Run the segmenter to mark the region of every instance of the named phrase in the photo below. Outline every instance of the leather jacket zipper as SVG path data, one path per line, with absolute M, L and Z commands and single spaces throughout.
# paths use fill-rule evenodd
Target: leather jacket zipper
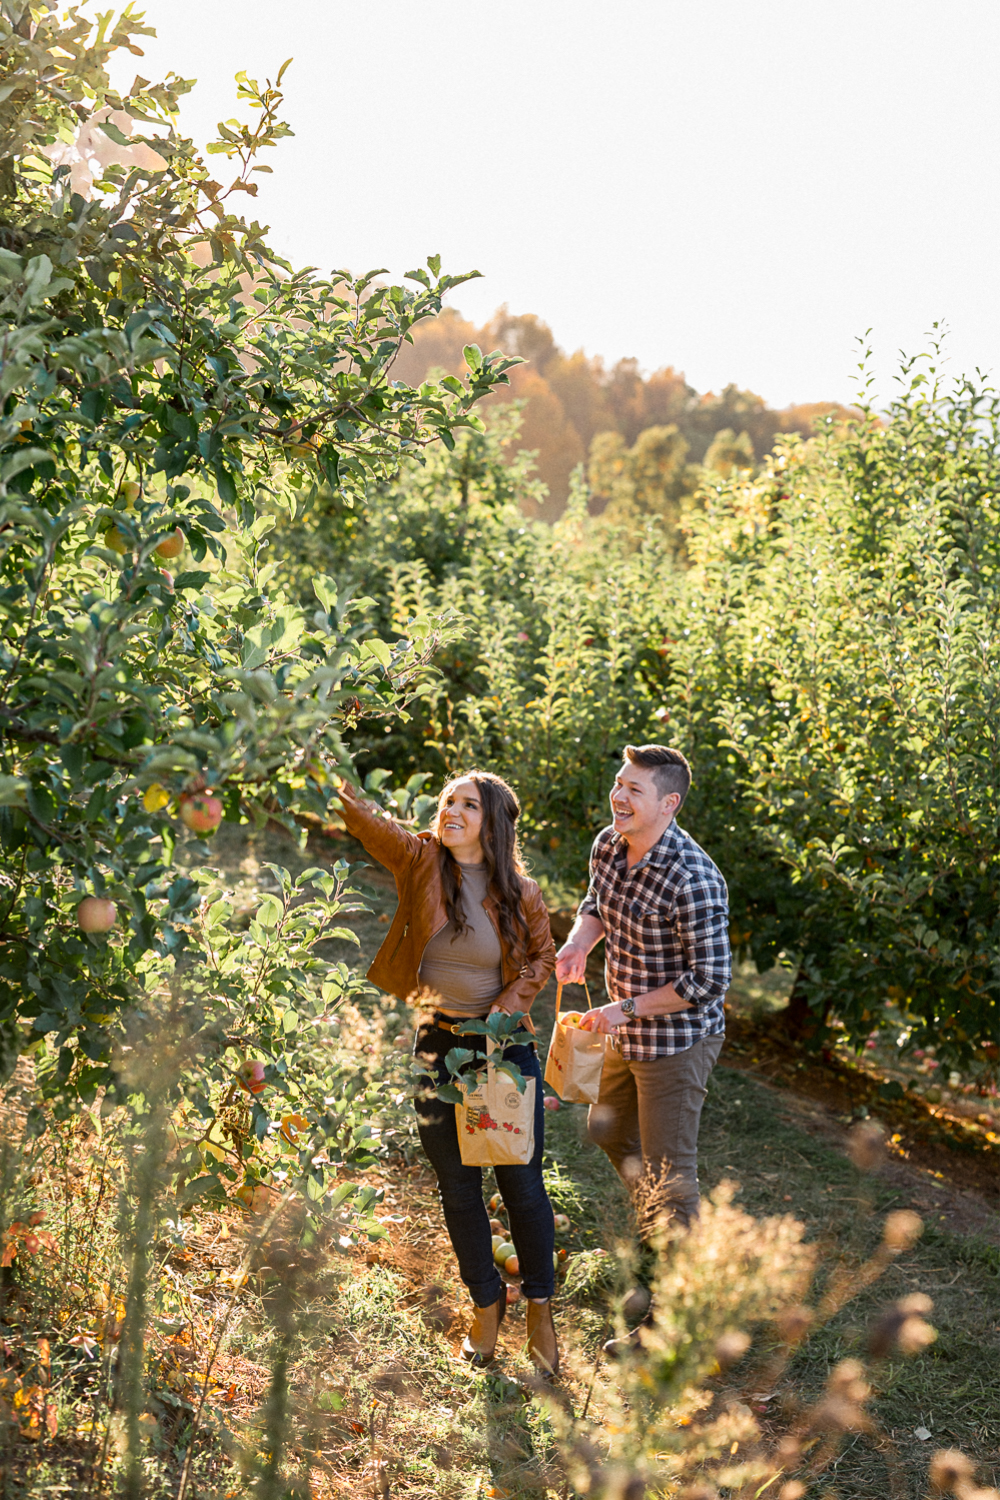
M 417 964 L 417 973 L 419 979 L 419 973 L 427 947 L 431 941 L 443 931 L 444 931 L 448 924 L 446 920 L 430 936 L 424 946 Z
M 401 945 L 407 934 L 409 929 L 410 923 L 406 922 L 398 940 L 393 950 L 389 960 L 390 963 L 394 961 Z

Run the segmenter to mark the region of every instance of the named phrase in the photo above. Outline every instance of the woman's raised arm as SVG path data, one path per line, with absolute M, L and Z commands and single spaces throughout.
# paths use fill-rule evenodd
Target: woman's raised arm
M 394 873 L 410 863 L 427 843 L 390 817 L 385 817 L 377 807 L 363 799 L 349 783 L 341 779 L 338 788 L 342 816 L 348 832 L 357 839 L 374 859 Z

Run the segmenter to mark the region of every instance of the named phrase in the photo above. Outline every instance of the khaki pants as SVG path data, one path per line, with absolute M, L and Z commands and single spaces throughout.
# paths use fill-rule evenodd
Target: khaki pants
M 608 1156 L 634 1198 L 641 1240 L 648 1240 L 657 1226 L 676 1220 L 686 1228 L 697 1215 L 700 1203 L 697 1170 L 697 1141 L 708 1076 L 719 1056 L 724 1039 L 721 1035 L 704 1037 L 682 1052 L 647 1061 L 625 1060 L 615 1049 L 607 1049 L 598 1101 L 589 1109 L 588 1135 Z

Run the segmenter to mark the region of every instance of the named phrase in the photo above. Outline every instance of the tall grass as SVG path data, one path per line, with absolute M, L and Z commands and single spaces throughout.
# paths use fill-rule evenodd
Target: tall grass
M 239 1206 L 180 1208 L 172 1185 L 170 1080 L 184 1059 L 184 1038 L 163 1033 L 130 1039 L 123 1050 L 129 1102 L 103 1115 L 99 1106 L 33 1137 L 20 1115 L 10 1119 L 0 1155 L 0 1221 L 6 1260 L 0 1292 L 0 1410 L 5 1424 L 0 1495 L 25 1500 L 63 1495 L 182 1500 L 198 1497 L 321 1500 L 360 1495 L 466 1496 L 474 1469 L 516 1476 L 494 1483 L 492 1495 L 693 1500 L 793 1500 L 836 1493 L 829 1481 L 841 1447 L 861 1434 L 879 1439 L 872 1403 L 886 1361 L 918 1357 L 934 1338 L 929 1299 L 916 1293 L 889 1301 L 867 1330 L 867 1358 L 837 1357 L 819 1397 L 790 1399 L 763 1415 L 759 1395 L 786 1386 L 801 1346 L 912 1247 L 922 1225 L 909 1210 L 879 1217 L 871 1202 L 859 1206 L 881 1226 L 877 1246 L 866 1258 L 849 1262 L 810 1238 L 792 1213 L 757 1217 L 737 1206 L 731 1182 L 708 1196 L 700 1222 L 683 1238 L 662 1223 L 653 1286 L 654 1314 L 638 1348 L 614 1365 L 602 1359 L 597 1338 L 565 1350 L 568 1375 L 562 1387 L 540 1384 L 519 1362 L 478 1378 L 450 1361 L 454 1314 L 441 1287 L 406 1296 L 391 1271 L 363 1270 L 361 1248 L 287 1192 L 256 1215 Z M 575 1256 L 562 1300 L 594 1305 L 593 1329 L 622 1332 L 631 1265 L 626 1247 Z M 968 1460 L 943 1450 L 931 1464 L 934 1493 L 986 1500 Z M 355 1010 L 342 1022 L 342 1044 L 361 1053 L 385 1033 L 385 1016 Z M 878 1130 L 868 1125 L 852 1141 L 858 1166 L 872 1167 L 882 1149 Z M 399 1447 L 423 1443 L 427 1462 L 402 1473 Z M 577 1198 L 572 1162 L 556 1172 L 562 1202 Z M 913 1494 L 905 1477 L 889 1468 L 892 1500 Z M 392 1166 L 401 1195 L 410 1181 L 402 1152 Z M 238 1377 L 254 1387 L 253 1400 L 234 1400 Z M 335 1381 L 324 1351 L 343 1348 Z M 442 1392 L 451 1414 L 442 1432 Z

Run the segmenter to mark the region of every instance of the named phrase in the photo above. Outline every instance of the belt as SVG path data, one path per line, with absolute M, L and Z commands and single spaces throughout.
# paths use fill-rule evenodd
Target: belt
M 485 1015 L 480 1017 L 457 1018 L 453 1020 L 448 1020 L 439 1012 L 430 1013 L 429 1021 L 424 1024 L 430 1024 L 436 1029 L 444 1030 L 452 1034 L 461 1034 L 467 1021 L 478 1019 L 486 1019 Z
M 464 1034 L 464 1027 L 466 1020 L 485 1019 L 485 1017 L 470 1017 L 453 1021 L 438 1019 L 436 1013 L 428 1023 L 436 1029 L 443 1030 L 452 1034 Z M 526 1027 L 520 1026 L 518 1031 L 525 1031 L 527 1035 L 531 1036 Z

